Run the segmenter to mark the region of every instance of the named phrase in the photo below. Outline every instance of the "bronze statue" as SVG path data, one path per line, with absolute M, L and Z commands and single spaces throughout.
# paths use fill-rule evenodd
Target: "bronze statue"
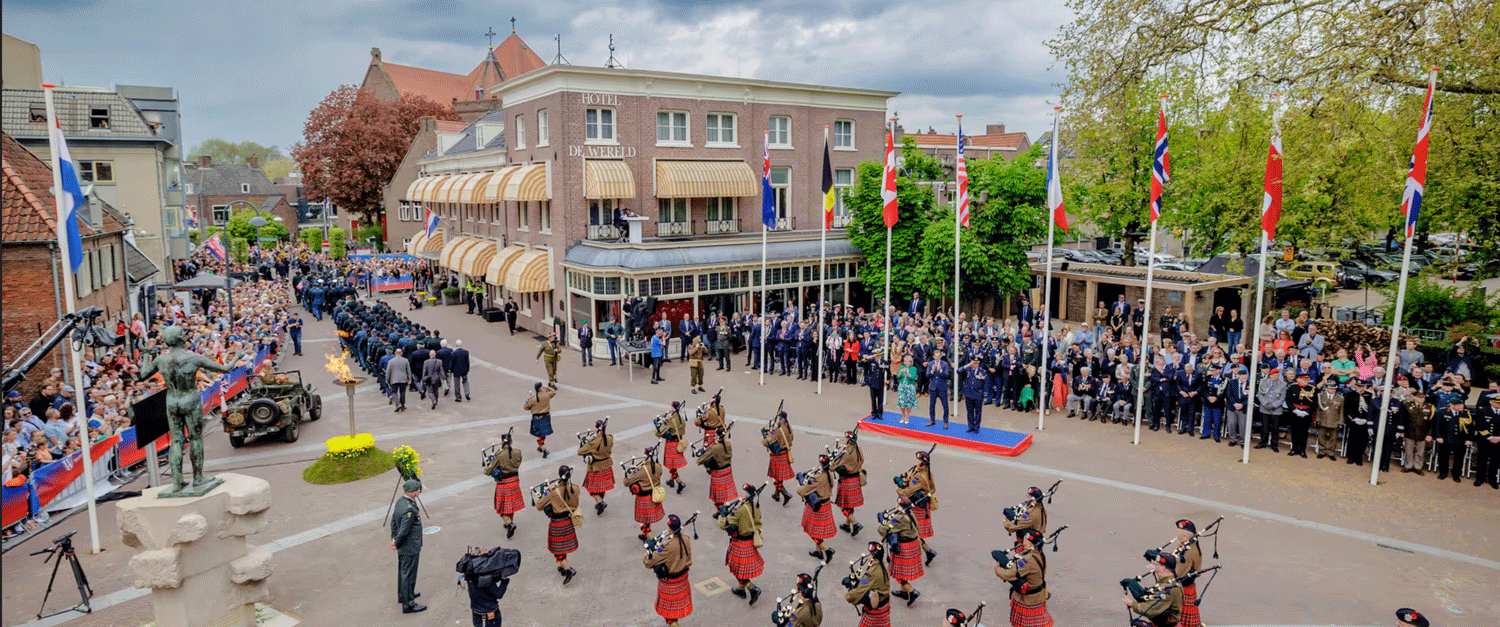
M 183 327 L 173 325 L 163 327 L 160 338 L 168 348 L 167 352 L 157 357 L 142 370 L 140 377 L 146 379 L 159 372 L 164 376 L 167 387 L 166 405 L 170 437 L 169 460 L 172 476 L 172 488 L 159 492 L 159 498 L 202 496 L 211 490 L 222 481 L 203 472 L 204 452 L 202 428 L 203 418 L 202 400 L 196 385 L 196 374 L 200 368 L 223 374 L 229 372 L 243 356 L 243 351 L 225 365 L 183 348 L 185 341 Z M 194 478 L 190 486 L 185 482 L 183 472 L 183 452 L 184 436 L 188 439 L 190 447 L 189 454 L 193 469 Z

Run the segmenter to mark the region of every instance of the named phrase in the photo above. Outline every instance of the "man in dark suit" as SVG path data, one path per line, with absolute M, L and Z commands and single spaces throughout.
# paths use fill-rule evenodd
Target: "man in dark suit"
M 693 340 L 700 332 L 700 328 L 698 322 L 692 320 L 689 314 L 683 314 L 680 324 L 680 331 L 679 360 L 686 361 L 687 357 L 687 348 L 691 345 Z
M 513 297 L 508 297 L 503 309 L 504 315 L 508 326 L 509 334 L 514 336 L 516 328 L 517 316 L 519 308 Z
M 908 313 L 915 315 L 920 314 L 923 310 L 925 303 L 921 298 L 919 292 L 913 292 L 911 300 L 908 307 Z
M 439 348 L 435 353 L 434 357 L 441 362 L 444 375 L 443 382 L 449 387 L 443 391 L 443 395 L 448 395 L 452 390 L 451 371 L 452 361 L 451 361 L 453 349 L 448 347 L 448 343 L 446 339 L 441 339 Z
M 420 594 L 414 591 L 423 539 L 423 530 L 416 498 L 422 490 L 421 483 L 415 479 L 407 479 L 403 485 L 404 496 L 399 499 L 393 510 L 390 526 L 392 539 L 391 548 L 397 552 L 398 562 L 398 579 L 397 583 L 398 601 L 401 605 L 403 613 L 414 613 L 423 611 L 428 608 L 414 601 Z
M 1028 299 L 1022 298 L 1020 303 L 1020 307 L 1018 315 L 1018 322 L 1022 324 L 1035 321 L 1036 315 L 1036 311 L 1032 308 Z
M 452 386 L 455 402 L 462 402 L 462 400 L 471 400 L 470 395 L 469 375 L 470 367 L 470 353 L 462 347 L 462 340 L 455 340 L 455 347 L 451 352 L 448 361 L 450 365 L 449 370 L 452 377 Z M 459 397 L 461 392 L 462 396 L 460 401 Z

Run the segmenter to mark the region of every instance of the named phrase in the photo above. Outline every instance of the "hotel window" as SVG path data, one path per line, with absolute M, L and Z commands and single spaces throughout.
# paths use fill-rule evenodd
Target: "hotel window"
M 618 202 L 616 199 L 598 199 L 590 201 L 589 225 L 612 225 L 614 218 L 615 208 Z
M 514 134 L 515 144 L 514 148 L 523 149 L 526 147 L 526 139 L 524 115 L 515 115 Z
M 212 208 L 212 219 L 214 225 L 222 225 L 228 222 L 230 218 L 230 212 L 227 205 L 214 205 Z
M 399 220 L 403 222 L 410 221 L 410 217 L 411 213 L 409 205 L 403 203 L 400 207 L 400 216 Z
M 659 200 L 659 212 L 658 223 L 681 222 L 685 222 L 688 220 L 687 213 L 687 198 L 679 198 L 671 199 L 665 198 Z
M 850 120 L 835 120 L 833 127 L 833 144 L 835 148 L 839 148 L 854 149 L 854 122 Z
M 549 137 L 550 137 L 548 125 L 548 112 L 545 108 L 537 112 L 537 123 L 538 127 L 537 140 L 537 146 L 540 147 L 550 145 Z
M 671 111 L 658 111 L 657 116 L 657 144 L 676 144 L 689 145 L 688 120 L 687 112 Z
M 735 127 L 736 117 L 732 114 L 708 114 L 706 120 L 706 143 L 712 145 L 734 145 L 736 141 Z
M 528 202 L 517 202 L 517 229 L 524 231 L 529 230 Z
M 250 185 L 247 183 L 241 183 L 241 194 L 245 194 L 249 193 L 250 189 Z
M 89 120 L 91 129 L 107 130 L 109 127 L 109 108 L 91 108 Z
M 78 162 L 79 166 L 79 176 L 81 181 L 85 183 L 114 183 L 113 173 L 112 162 L 108 160 L 98 161 L 82 160 Z
M 539 201 L 540 217 L 540 233 L 547 234 L 551 232 L 552 224 L 552 215 L 550 201 Z
M 711 197 L 706 199 L 706 219 L 709 221 L 730 221 L 735 219 L 735 197 Z
M 790 117 L 784 116 L 772 116 L 769 120 L 768 128 L 769 132 L 768 139 L 769 146 L 791 148 L 790 137 Z
M 834 174 L 834 192 L 835 196 L 834 223 L 835 227 L 847 226 L 850 220 L 850 211 L 846 204 L 846 197 L 853 185 L 853 169 L 835 169 Z
M 586 113 L 586 141 L 603 142 L 608 142 L 612 143 L 616 141 L 615 132 L 614 110 L 606 108 L 587 108 Z
M 786 218 L 788 214 L 788 194 L 790 175 L 790 167 L 773 167 L 770 171 L 770 178 L 773 191 L 773 199 L 777 220 Z

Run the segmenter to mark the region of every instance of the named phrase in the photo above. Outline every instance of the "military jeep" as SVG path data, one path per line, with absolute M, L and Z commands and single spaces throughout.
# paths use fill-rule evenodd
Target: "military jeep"
M 268 372 L 251 377 L 244 393 L 228 405 L 223 417 L 223 425 L 233 448 L 243 447 L 247 437 L 277 434 L 283 442 L 295 442 L 299 436 L 299 422 L 321 419 L 322 400 L 311 383 L 303 383 L 300 371 Z

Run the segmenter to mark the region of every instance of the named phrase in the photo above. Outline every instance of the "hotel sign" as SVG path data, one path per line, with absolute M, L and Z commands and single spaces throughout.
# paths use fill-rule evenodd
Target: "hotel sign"
M 580 146 L 576 145 L 571 145 L 566 148 L 569 157 L 616 159 L 633 158 L 637 155 L 636 147 L 589 145 Z

